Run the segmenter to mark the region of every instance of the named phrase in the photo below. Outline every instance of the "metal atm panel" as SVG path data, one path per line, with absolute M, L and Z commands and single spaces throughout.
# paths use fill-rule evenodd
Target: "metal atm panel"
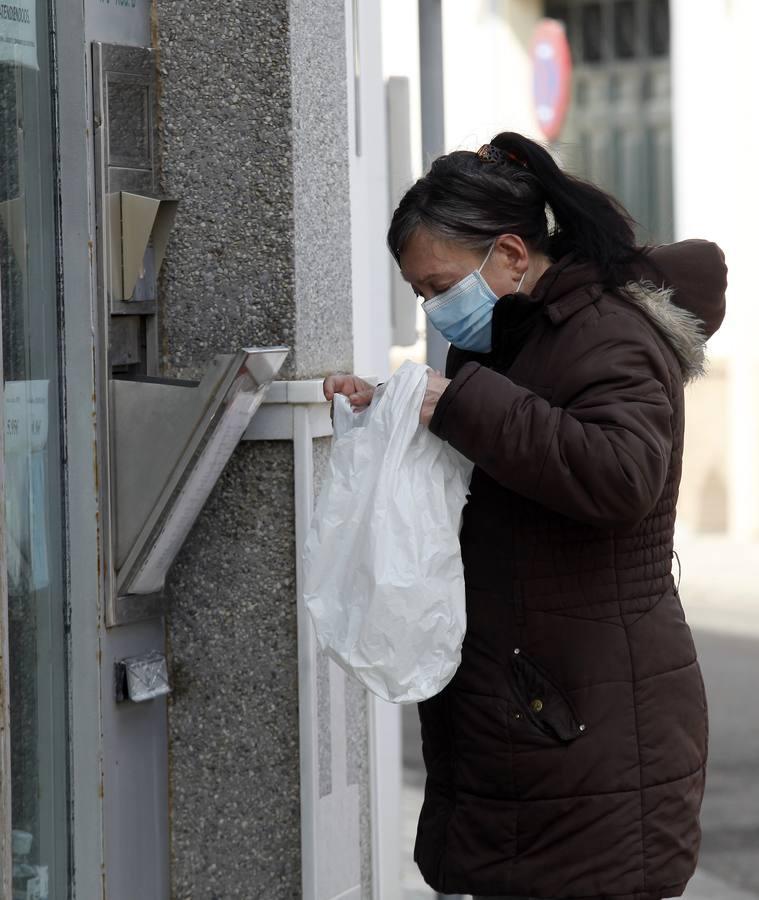
M 177 201 L 159 195 L 157 109 L 154 50 L 95 42 L 93 46 L 93 62 L 98 270 L 98 401 L 101 478 L 102 526 L 107 622 L 111 627 L 164 613 L 163 585 L 166 573 L 222 471 L 290 350 L 286 347 L 250 347 L 214 356 L 200 382 L 163 378 L 159 373 L 158 277 L 177 210 Z

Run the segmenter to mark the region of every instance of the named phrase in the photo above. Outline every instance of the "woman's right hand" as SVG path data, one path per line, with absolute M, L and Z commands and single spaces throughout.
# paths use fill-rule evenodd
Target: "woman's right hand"
M 362 409 L 370 404 L 375 391 L 375 387 L 355 375 L 339 372 L 326 377 L 323 384 L 323 391 L 326 399 L 331 402 L 337 392 L 346 395 L 354 409 Z

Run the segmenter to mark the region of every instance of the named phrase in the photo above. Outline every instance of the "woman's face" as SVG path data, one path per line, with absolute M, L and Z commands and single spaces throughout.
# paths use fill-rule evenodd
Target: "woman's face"
M 417 295 L 427 300 L 442 293 L 481 266 L 489 248 L 473 250 L 454 241 L 436 236 L 425 228 L 418 228 L 407 241 L 400 256 L 401 273 L 404 279 L 409 282 Z M 498 298 L 514 291 L 522 276 L 528 269 L 530 261 L 528 251 L 522 239 L 515 235 L 501 235 L 496 240 L 495 246 L 480 273 Z

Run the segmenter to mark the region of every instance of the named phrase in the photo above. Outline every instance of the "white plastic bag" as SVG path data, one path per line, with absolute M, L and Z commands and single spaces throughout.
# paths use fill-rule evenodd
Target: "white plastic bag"
M 473 464 L 418 422 L 427 382 L 427 367 L 407 360 L 386 383 L 376 390 L 369 409 L 355 414 L 345 396 L 335 395 L 333 451 L 304 547 L 304 600 L 313 620 L 322 650 L 378 696 L 394 702 L 416 702 L 435 695 L 451 680 L 459 664 L 466 623 L 463 569 L 458 534 Z

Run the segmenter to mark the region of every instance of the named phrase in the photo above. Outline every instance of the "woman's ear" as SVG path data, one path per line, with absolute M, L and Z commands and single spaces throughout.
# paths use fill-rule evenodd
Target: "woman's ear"
M 497 237 L 494 253 L 504 267 L 509 269 L 514 277 L 519 278 L 527 271 L 529 263 L 529 252 L 523 239 L 517 235 L 511 234 L 504 234 Z

